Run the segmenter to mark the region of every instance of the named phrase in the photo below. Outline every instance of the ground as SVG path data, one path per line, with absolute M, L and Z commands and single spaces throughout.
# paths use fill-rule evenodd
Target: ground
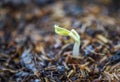
M 3 82 L 114 82 L 120 82 L 120 8 L 120 1 L 114 0 L 83 0 L 1 0 L 0 3 L 0 81 Z M 79 48 L 80 52 L 79 56 L 75 57 L 73 56 L 72 52 L 74 41 L 69 37 L 57 35 L 54 30 L 54 26 L 55 24 L 60 26 L 69 30 L 74 29 L 77 31 L 80 37 L 81 44 Z

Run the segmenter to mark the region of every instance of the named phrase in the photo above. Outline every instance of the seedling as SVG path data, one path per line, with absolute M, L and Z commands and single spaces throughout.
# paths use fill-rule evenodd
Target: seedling
M 54 28 L 55 28 L 55 32 L 60 35 L 65 36 L 70 36 L 73 40 L 74 38 L 75 44 L 74 42 L 73 52 L 73 56 L 79 56 L 79 52 L 80 42 L 80 37 L 78 33 L 73 29 L 70 31 L 64 28 L 62 28 L 57 25 L 55 25 Z

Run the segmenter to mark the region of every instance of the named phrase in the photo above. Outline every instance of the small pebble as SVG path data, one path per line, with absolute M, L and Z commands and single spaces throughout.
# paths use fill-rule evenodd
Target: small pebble
M 92 47 L 94 46 L 90 45 L 86 47 L 85 51 L 85 55 L 88 56 L 91 52 L 91 51 L 95 49 Z
M 65 67 L 63 66 L 59 66 L 61 65 L 57 66 L 58 73 L 59 72 L 61 73 L 65 71 Z

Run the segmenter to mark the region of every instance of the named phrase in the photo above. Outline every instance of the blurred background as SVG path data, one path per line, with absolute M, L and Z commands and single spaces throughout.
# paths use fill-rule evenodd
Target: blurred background
M 89 15 L 91 15 L 95 17 L 100 16 L 108 16 L 117 17 L 115 18 L 119 20 L 120 16 L 120 1 L 118 0 L 0 0 L 0 29 L 10 28 L 13 29 L 17 29 L 21 31 L 27 27 L 32 24 L 33 26 L 33 27 L 42 29 L 47 30 L 45 31 L 51 30 L 52 25 L 57 22 L 60 21 L 59 23 L 64 21 L 67 22 L 65 25 L 66 25 L 70 22 L 70 24 L 74 24 L 71 21 L 73 21 L 75 19 L 80 19 L 81 16 L 86 17 Z M 108 19 L 104 20 L 107 21 L 107 20 Z M 65 16 L 65 20 L 64 18 Z M 70 17 L 70 20 L 69 19 Z M 46 28 L 48 29 L 45 29 Z

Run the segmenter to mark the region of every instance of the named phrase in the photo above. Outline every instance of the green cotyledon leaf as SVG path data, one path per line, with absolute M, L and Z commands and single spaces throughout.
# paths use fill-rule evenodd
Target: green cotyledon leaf
M 71 32 L 66 29 L 62 28 L 57 25 L 55 25 L 54 28 L 55 28 L 55 32 L 60 35 L 67 36 L 69 36 L 70 33 Z
M 53 27 L 55 27 L 55 31 L 57 34 L 65 36 L 69 36 L 75 40 L 75 42 L 79 43 L 80 39 L 80 37 L 77 32 L 73 29 L 70 31 L 66 29 L 60 27 L 56 25 Z

